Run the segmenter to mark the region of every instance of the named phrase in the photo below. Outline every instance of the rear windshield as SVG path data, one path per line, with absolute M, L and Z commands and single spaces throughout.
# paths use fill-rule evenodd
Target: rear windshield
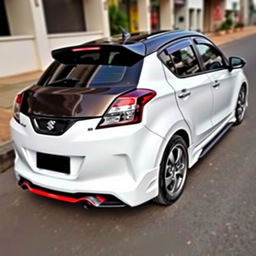
M 143 57 L 133 53 L 125 51 L 118 51 L 94 50 L 92 51 L 81 51 L 64 53 L 60 53 L 55 62 L 50 65 L 39 81 L 37 85 L 52 87 L 83 87 L 87 88 L 110 87 L 136 87 L 138 82 L 142 66 Z

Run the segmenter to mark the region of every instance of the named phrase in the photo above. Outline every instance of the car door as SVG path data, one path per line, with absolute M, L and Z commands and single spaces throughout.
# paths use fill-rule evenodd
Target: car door
M 213 96 L 213 106 L 212 121 L 214 126 L 217 127 L 223 123 L 226 119 L 232 112 L 232 101 L 234 92 L 235 78 L 235 73 L 233 73 L 228 70 L 226 62 L 223 55 L 211 42 L 206 39 L 202 38 L 196 38 L 195 42 L 198 53 L 201 57 L 203 67 L 205 71 L 208 75 L 211 82 L 211 89 Z
M 190 39 L 184 39 L 169 46 L 162 51 L 159 56 L 162 61 L 169 70 L 165 69 L 167 79 L 169 83 L 175 90 L 177 103 L 182 114 L 191 129 L 193 143 L 197 145 L 210 134 L 212 127 L 211 117 L 213 104 L 213 99 L 210 86 L 211 86 L 211 82 L 207 74 L 203 74 L 194 50 Z

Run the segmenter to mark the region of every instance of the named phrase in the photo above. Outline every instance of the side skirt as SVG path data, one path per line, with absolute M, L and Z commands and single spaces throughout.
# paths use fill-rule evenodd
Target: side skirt
M 227 132 L 233 125 L 233 123 L 228 123 L 212 140 L 204 147 L 199 157 L 200 158 L 204 157 L 219 141 Z
M 219 126 L 213 133 L 200 144 L 195 147 L 196 146 L 191 145 L 188 149 L 190 162 L 189 163 L 189 168 L 190 168 L 203 156 L 201 156 L 206 149 L 207 148 L 208 148 L 210 144 L 214 144 L 210 147 L 212 148 L 218 141 L 225 133 L 223 135 L 223 131 L 226 130 L 226 131 L 232 126 L 235 121 L 234 113 L 232 113 L 225 121 L 224 123 Z M 216 137 L 221 137 L 217 139 L 216 141 Z M 206 151 L 208 152 L 210 149 L 210 148 Z M 228 128 L 226 127 L 231 126 Z M 206 153 L 203 154 L 206 155 Z

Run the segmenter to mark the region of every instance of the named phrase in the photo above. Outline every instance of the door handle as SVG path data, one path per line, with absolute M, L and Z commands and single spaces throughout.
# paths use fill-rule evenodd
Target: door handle
M 216 80 L 213 85 L 213 88 L 218 88 L 220 86 L 220 82 Z
M 180 98 L 185 98 L 191 95 L 191 92 L 186 90 L 187 89 L 184 89 L 180 91 L 182 92 L 177 96 Z

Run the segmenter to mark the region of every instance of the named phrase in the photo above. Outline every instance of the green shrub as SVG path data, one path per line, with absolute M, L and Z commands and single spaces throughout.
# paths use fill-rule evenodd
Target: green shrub
M 219 29 L 222 30 L 228 30 L 232 28 L 234 24 L 234 22 L 232 18 L 231 17 L 227 17 L 225 20 L 225 21 L 222 22 Z
M 244 23 L 243 22 L 239 22 L 235 24 L 235 28 L 243 28 L 244 27 Z
M 109 8 L 109 15 L 110 25 L 111 35 L 120 34 L 121 32 L 120 26 L 121 27 L 127 30 L 128 26 L 128 19 L 126 14 L 122 11 L 115 5 L 110 5 Z
M 232 28 L 232 27 L 234 23 L 233 19 L 231 17 L 227 17 L 225 21 L 226 25 L 227 23 L 228 29 Z
M 225 20 L 224 22 L 222 22 L 219 29 L 222 30 L 228 30 L 229 28 L 228 24 L 227 24 Z

